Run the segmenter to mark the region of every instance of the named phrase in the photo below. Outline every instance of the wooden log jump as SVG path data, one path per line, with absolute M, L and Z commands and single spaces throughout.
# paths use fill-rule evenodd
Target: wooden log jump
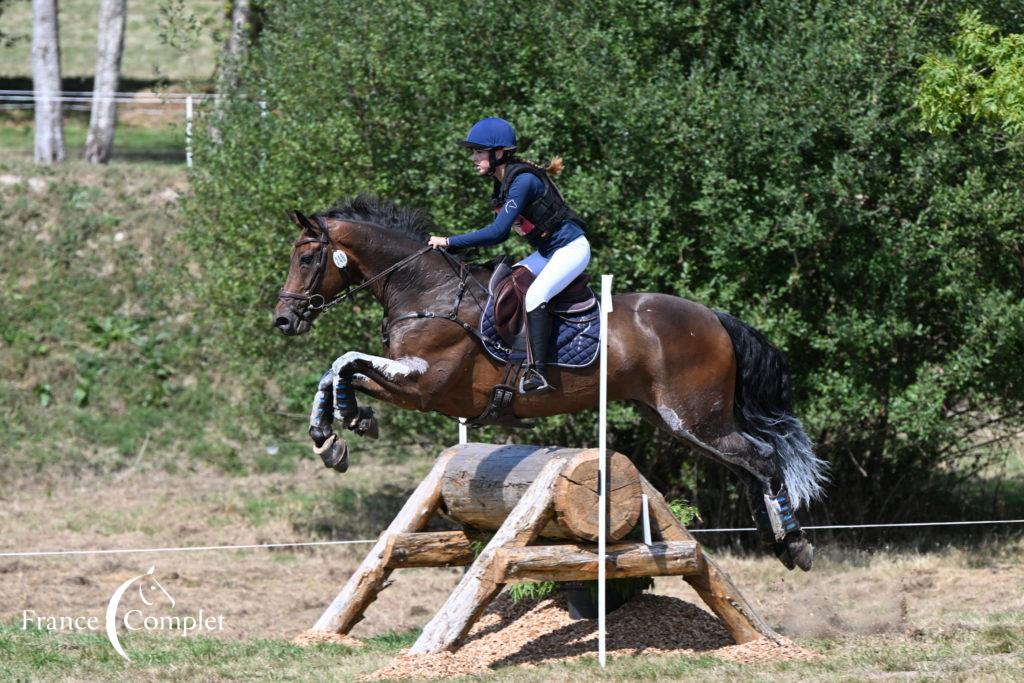
M 441 484 L 441 492 L 446 512 L 455 520 L 480 530 L 498 530 L 549 460 L 559 460 L 564 463 L 553 489 L 554 519 L 540 531 L 543 537 L 596 541 L 598 530 L 598 461 L 596 449 L 543 448 L 521 445 L 496 445 L 473 443 L 460 447 L 446 465 Z M 608 475 L 610 496 L 608 534 L 609 540 L 619 540 L 634 528 L 641 515 L 642 492 L 639 473 L 629 459 L 617 452 L 608 457 Z
M 456 649 L 485 608 L 507 583 L 547 580 L 568 581 L 596 579 L 598 570 L 597 546 L 588 543 L 597 540 L 597 449 L 587 449 L 470 443 L 446 449 L 312 630 L 347 634 L 387 584 L 392 570 L 399 567 L 469 566 L 463 578 L 411 648 L 410 654 L 422 654 Z M 609 489 L 607 574 L 608 578 L 678 575 L 687 580 L 740 644 L 763 637 L 779 639 L 714 562 L 673 515 L 667 503 L 623 454 L 609 453 Z M 642 493 L 649 497 L 652 529 L 658 543 L 614 543 L 634 529 L 641 513 Z M 435 511 L 465 526 L 463 531 L 422 533 Z M 482 530 L 495 533 L 474 559 L 473 542 Z M 541 537 L 572 541 L 533 545 Z

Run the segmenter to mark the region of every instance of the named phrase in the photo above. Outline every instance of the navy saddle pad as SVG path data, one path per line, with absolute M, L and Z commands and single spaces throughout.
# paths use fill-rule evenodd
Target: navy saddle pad
M 598 356 L 600 337 L 600 306 L 596 305 L 588 310 L 578 313 L 558 313 L 553 315 L 551 338 L 549 342 L 547 364 L 570 368 L 581 368 L 590 365 Z M 526 360 L 525 343 L 525 335 L 521 334 L 512 349 L 500 338 L 494 324 L 494 298 L 489 296 L 480 324 L 480 332 L 485 349 L 492 357 L 501 362 L 522 362 Z

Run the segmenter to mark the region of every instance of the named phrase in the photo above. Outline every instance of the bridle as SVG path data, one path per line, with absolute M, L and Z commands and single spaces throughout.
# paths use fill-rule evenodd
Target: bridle
M 346 277 L 348 284 L 344 289 L 327 301 L 320 291 L 327 269 L 328 253 L 331 249 L 332 244 L 321 216 L 315 216 L 320 233 L 315 237 L 302 238 L 294 243 L 293 249 L 306 244 L 317 243 L 321 246 L 317 253 L 314 274 L 309 286 L 302 293 L 281 289 L 278 295 L 279 300 L 293 299 L 304 302 L 305 306 L 300 314 L 303 319 L 308 320 L 314 312 L 325 311 L 360 292 L 432 249 L 429 245 L 399 261 L 357 286 L 351 287 L 352 277 L 348 270 L 348 261 L 347 256 L 341 264 L 335 261 L 335 265 Z M 354 223 L 377 225 L 364 221 L 348 221 Z
M 316 237 L 301 238 L 293 247 L 314 243 L 319 244 L 315 271 L 309 287 L 304 292 L 294 292 L 283 289 L 278 294 L 278 300 L 294 299 L 305 303 L 305 307 L 300 314 L 303 319 L 309 320 L 313 312 L 324 311 L 351 297 L 409 263 L 432 250 L 431 246 L 426 246 L 392 265 L 358 286 L 351 287 L 352 276 L 346 273 L 348 266 L 347 258 L 341 265 L 335 260 L 336 267 L 347 276 L 349 286 L 328 301 L 319 293 L 327 268 L 327 253 L 332 245 L 322 218 L 315 216 L 320 231 Z M 469 282 L 481 289 L 484 295 L 488 294 L 487 288 L 470 276 L 470 271 L 462 262 L 443 249 L 438 249 L 446 263 L 455 275 L 459 283 L 453 307 L 446 315 L 431 311 L 415 311 L 402 314 L 390 321 L 386 312 L 381 327 L 382 342 L 387 346 L 389 338 L 389 328 L 398 323 L 413 319 L 429 319 L 446 320 L 459 325 L 472 337 L 484 345 L 484 340 L 473 325 L 459 318 L 459 310 Z M 482 314 L 483 306 L 472 292 L 468 292 Z M 503 351 L 512 352 L 502 345 L 491 340 L 491 345 Z M 371 226 L 382 227 L 378 224 L 365 221 L 347 221 Z

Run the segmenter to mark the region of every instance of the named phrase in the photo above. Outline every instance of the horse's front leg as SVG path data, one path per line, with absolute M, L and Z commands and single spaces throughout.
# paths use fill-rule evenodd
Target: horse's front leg
M 333 433 L 332 420 L 340 420 L 344 427 L 362 436 L 377 438 L 380 429 L 370 407 L 359 408 L 355 395 L 356 388 L 384 401 L 403 403 L 410 390 L 414 390 L 415 381 L 426 369 L 427 363 L 421 359 L 412 357 L 393 359 L 356 352 L 349 352 L 339 357 L 321 378 L 311 412 L 309 433 L 315 444 L 315 450 L 329 467 L 344 472 L 348 465 L 348 443 Z
M 372 409 L 358 407 L 355 397 L 356 388 L 376 398 L 394 403 L 408 404 L 408 396 L 417 393 L 417 381 L 428 367 L 425 360 L 415 357 L 393 359 L 356 352 L 348 352 L 337 359 L 332 365 L 334 376 L 334 417 L 345 421 L 345 427 L 359 434 L 375 438 L 379 435 Z
M 349 451 L 347 442 L 334 433 L 332 424 L 335 412 L 335 373 L 333 368 L 327 370 L 318 382 L 317 392 L 314 397 L 310 418 L 309 434 L 314 444 L 314 451 L 322 460 L 325 466 L 340 472 L 347 472 Z

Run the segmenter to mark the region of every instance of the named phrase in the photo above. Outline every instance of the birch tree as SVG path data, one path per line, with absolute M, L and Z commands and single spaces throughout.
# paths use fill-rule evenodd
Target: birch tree
M 117 106 L 114 98 L 118 87 L 124 39 L 126 12 L 126 0 L 100 0 L 98 40 L 92 108 L 84 158 L 92 164 L 107 163 L 111 155 L 115 133 Z
M 60 54 L 58 23 L 58 0 L 32 0 L 33 24 L 33 34 L 31 54 L 35 108 L 35 151 L 34 156 L 36 163 L 46 164 L 64 161 L 64 147 L 61 104 L 59 100 L 61 89 Z
M 240 63 L 243 58 L 248 42 L 248 29 L 250 14 L 250 0 L 233 0 L 228 35 L 225 42 L 221 76 L 222 82 L 231 86 L 237 86 Z

